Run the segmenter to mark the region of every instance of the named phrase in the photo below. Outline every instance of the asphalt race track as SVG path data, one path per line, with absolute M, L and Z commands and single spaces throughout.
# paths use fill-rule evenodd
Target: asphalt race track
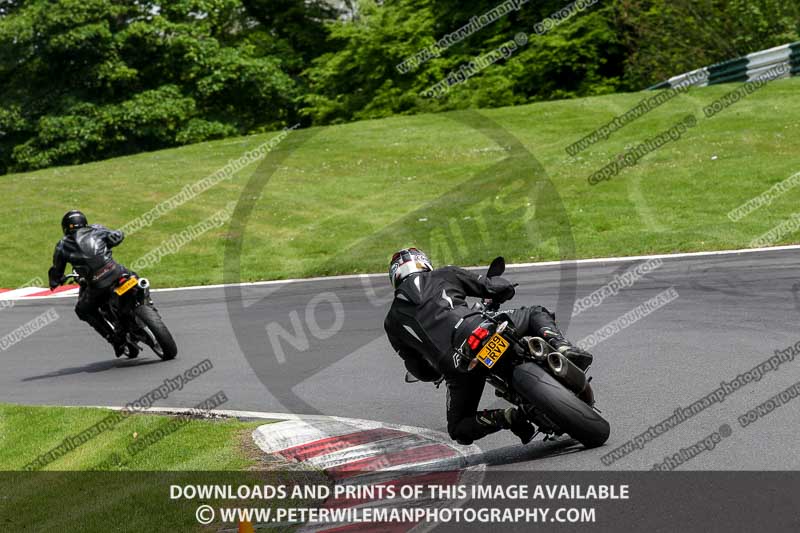
M 208 357 L 214 367 L 155 405 L 190 407 L 222 389 L 230 400 L 224 408 L 273 412 L 302 411 L 444 429 L 445 390 L 424 384 L 404 384 L 401 360 L 394 356 L 383 335 L 382 324 L 387 304 L 384 276 L 248 286 L 240 294 L 244 311 L 231 310 L 228 300 L 238 296 L 223 288 L 156 292 L 153 298 L 180 346 L 177 360 L 163 363 L 148 352 L 136 360 L 114 360 L 111 348 L 73 315 L 74 297 L 18 301 L 13 308 L 0 309 L 0 334 L 4 335 L 53 307 L 61 318 L 0 353 L 0 402 L 61 405 L 124 405 Z M 570 320 L 568 336 L 578 341 L 673 286 L 679 297 L 595 346 L 592 376 L 599 407 L 612 426 L 612 435 L 606 446 L 588 451 L 568 439 L 520 446 L 508 431 L 477 442 L 486 453 L 474 459 L 495 468 L 541 470 L 649 469 L 652 465 L 708 436 L 723 424 L 731 426 L 733 434 L 684 464 L 681 469 L 780 470 L 800 468 L 796 427 L 800 426 L 800 399 L 792 400 L 743 429 L 736 418 L 800 380 L 800 356 L 748 384 L 608 467 L 599 458 L 654 425 L 736 377 L 800 340 L 800 301 L 793 288 L 800 275 L 800 249 L 739 254 L 670 258 L 642 279 Z M 505 275 L 520 284 L 513 304 L 557 307 L 557 296 L 564 293 L 558 266 L 510 268 Z M 577 268 L 577 297 L 584 297 L 640 261 L 581 263 Z M 297 335 L 277 342 L 286 350 L 278 357 L 266 336 L 282 329 Z M 249 363 L 255 356 L 269 361 L 258 377 Z M 485 405 L 501 405 L 487 388 Z

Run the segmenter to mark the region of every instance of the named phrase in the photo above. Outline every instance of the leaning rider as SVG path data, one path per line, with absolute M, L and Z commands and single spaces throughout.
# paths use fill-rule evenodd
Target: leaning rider
M 116 356 L 126 355 L 134 358 L 138 353 L 138 347 L 116 334 L 113 328 L 100 313 L 100 307 L 108 300 L 114 281 L 128 271 L 114 260 L 111 249 L 121 243 L 124 238 L 123 231 L 113 231 L 101 225 L 89 225 L 86 217 L 81 211 L 71 210 L 63 216 L 61 223 L 64 236 L 56 245 L 53 257 L 53 264 L 48 273 L 51 292 L 62 283 L 66 264 L 71 263 L 75 271 L 85 282 L 81 284 L 75 311 L 78 318 L 88 323 L 113 346 Z
M 460 345 L 481 320 L 479 316 L 465 316 L 473 313 L 466 301 L 466 297 L 488 298 L 500 304 L 515 295 L 514 285 L 501 277 L 485 277 L 454 266 L 448 266 L 434 270 L 427 256 L 417 248 L 407 248 L 394 253 L 389 266 L 390 281 L 395 289 L 394 299 L 384 324 L 390 343 L 404 361 L 407 369 L 417 379 L 431 382 L 444 377 L 447 387 L 447 422 L 449 436 L 461 444 L 467 444 L 502 429 L 510 429 L 525 444 L 532 440 L 535 430 L 518 408 L 477 411 L 486 380 L 481 374 L 459 371 L 454 355 L 455 346 Z M 503 311 L 521 336 L 530 335 L 540 336 L 584 371 L 592 363 L 592 355 L 570 343 L 556 326 L 554 314 L 540 305 Z

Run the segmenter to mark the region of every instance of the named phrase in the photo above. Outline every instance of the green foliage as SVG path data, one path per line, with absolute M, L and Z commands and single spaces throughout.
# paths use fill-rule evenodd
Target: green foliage
M 800 40 L 800 2 L 785 0 L 617 0 L 618 20 L 629 49 L 626 65 L 626 82 L 633 87 L 649 86 L 677 74 L 758 51 Z
M 0 0 L 0 174 L 63 164 L 71 164 L 200 141 L 273 130 L 296 123 L 320 125 L 391 116 L 480 107 L 497 107 L 642 89 L 678 73 L 800 39 L 800 3 L 781 0 L 603 0 L 539 35 L 534 30 L 538 24 L 570 3 L 563 0 L 530 0 L 413 66 L 402 63 L 483 14 L 506 3 L 502 0 L 353 0 L 342 13 L 323 0 Z M 493 52 L 497 56 L 488 64 L 465 75 L 464 66 Z M 452 84 L 435 97 L 430 90 L 440 82 L 459 76 L 464 83 Z M 519 36 L 527 36 L 527 42 L 513 43 Z
M 316 58 L 306 73 L 309 80 L 309 93 L 303 96 L 303 114 L 318 123 L 333 123 L 367 118 L 474 107 L 498 107 L 539 101 L 605 94 L 620 91 L 637 91 L 682 72 L 800 39 L 800 3 L 775 0 L 611 0 L 593 5 L 539 36 L 533 31 L 537 23 L 564 7 L 568 2 L 530 2 L 484 27 L 407 73 L 394 66 L 469 22 L 470 18 L 500 5 L 502 1 L 471 1 L 468 6 L 456 0 L 396 0 L 378 5 L 372 0 L 361 0 L 357 21 L 333 23 L 329 33 L 336 48 Z M 501 46 L 522 32 L 529 36 L 529 42 L 437 98 L 422 96 L 429 88 L 456 72 L 466 63 Z
M 109 0 L 63 0 L 57 3 L 39 0 L 28 2 L 0 20 L 0 171 L 31 169 L 58 164 L 68 164 L 285 126 L 294 118 L 293 99 L 297 97 L 298 83 L 283 67 L 280 57 L 265 53 L 267 39 L 262 34 L 263 49 L 249 39 L 254 23 L 237 0 L 185 0 L 169 2 L 116 2 Z
M 403 77 L 395 69 L 395 65 L 433 41 L 431 37 L 434 19 L 428 2 L 421 0 L 399 0 L 389 8 L 378 6 L 373 2 L 363 2 L 360 7 L 359 17 L 352 22 L 331 24 L 331 40 L 339 44 L 335 51 L 324 54 L 314 60 L 313 67 L 306 72 L 310 91 L 304 98 L 304 113 L 318 123 L 335 123 L 354 119 L 371 118 L 419 110 L 421 98 L 416 94 L 423 88 L 413 75 Z
M 359 18 L 352 22 L 339 22 L 332 25 L 330 38 L 340 44 L 335 51 L 319 56 L 307 73 L 311 92 L 305 96 L 303 113 L 316 122 L 328 123 L 419 112 L 519 104 L 538 100 L 599 94 L 617 90 L 622 73 L 619 66 L 624 58 L 608 9 L 582 14 L 542 36 L 533 34 L 534 24 L 561 6 L 558 2 L 535 6 L 526 4 L 519 12 L 512 12 L 451 46 L 438 57 L 433 57 L 407 72 L 397 67 L 403 61 L 468 23 L 472 16 L 484 13 L 496 6 L 499 2 L 476 2 L 467 9 L 457 3 L 419 0 L 400 0 L 378 6 L 370 0 L 360 3 Z M 530 35 L 530 41 L 515 52 L 474 76 L 466 84 L 455 86 L 441 98 L 424 97 L 424 92 L 466 63 L 501 46 L 521 32 Z

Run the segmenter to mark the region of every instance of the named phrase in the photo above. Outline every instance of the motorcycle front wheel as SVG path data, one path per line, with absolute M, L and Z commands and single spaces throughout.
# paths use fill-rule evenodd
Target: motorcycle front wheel
M 148 343 L 157 355 L 163 360 L 170 360 L 175 358 L 177 354 L 177 346 L 171 334 L 158 313 L 154 308 L 148 305 L 141 305 L 135 309 L 136 316 L 141 322 L 146 330 L 144 333 L 155 343 Z

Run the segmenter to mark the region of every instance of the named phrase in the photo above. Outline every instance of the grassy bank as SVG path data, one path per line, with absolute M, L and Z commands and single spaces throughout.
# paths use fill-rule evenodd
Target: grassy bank
M 393 249 L 412 243 L 428 247 L 436 263 L 482 264 L 501 252 L 511 261 L 527 261 L 748 247 L 751 241 L 792 216 L 797 195 L 792 191 L 736 223 L 726 213 L 800 170 L 795 157 L 800 150 L 800 79 L 776 81 L 709 119 L 702 109 L 738 85 L 694 89 L 677 97 L 572 158 L 564 149 L 652 93 L 622 94 L 483 111 L 522 144 L 542 166 L 557 191 L 567 216 L 529 233 L 523 224 L 531 218 L 548 219 L 546 209 L 534 214 L 528 186 L 540 177 L 530 159 L 495 166 L 510 154 L 484 134 L 445 115 L 426 115 L 369 121 L 292 133 L 276 150 L 283 158 L 263 188 L 244 190 L 251 178 L 265 178 L 268 169 L 253 164 L 128 237 L 114 256 L 130 265 L 166 240 L 242 198 L 255 204 L 247 225 L 242 229 L 241 280 L 273 279 L 383 270 Z M 7 252 L 0 257 L 0 287 L 12 287 L 46 274 L 55 241 L 60 237 L 59 219 L 67 208 L 84 208 L 91 220 L 118 228 L 272 137 L 268 135 L 212 142 L 85 165 L 0 177 L 0 194 L 10 203 L 5 212 L 13 227 L 0 235 L 0 243 Z M 140 271 L 160 287 L 221 282 L 224 250 L 230 236 L 227 225 L 209 231 Z M 586 178 L 627 150 L 665 130 L 690 113 L 697 117 L 697 126 L 606 182 L 590 187 Z M 552 232 L 571 234 L 574 247 L 547 241 Z M 774 244 L 796 242 L 798 236 L 789 232 Z
M 242 422 L 230 419 L 182 419 L 158 415 L 133 414 L 48 464 L 41 470 L 72 471 L 100 470 L 105 471 L 238 471 L 255 466 L 255 459 L 245 448 L 251 443 L 250 433 L 265 422 Z M 0 470 L 19 470 L 39 456 L 60 445 L 66 438 L 75 436 L 105 419 L 114 412 L 103 409 L 67 407 L 35 407 L 0 404 Z
M 8 472 L 22 469 L 26 463 L 56 447 L 112 414 L 108 409 L 32 407 L 0 404 L 0 520 L 5 531 L 204 531 L 195 518 L 195 509 L 202 504 L 237 506 L 211 498 L 191 499 L 172 499 L 171 485 L 210 484 L 291 485 L 299 481 L 326 483 L 321 474 L 313 472 L 291 473 L 272 467 L 263 462 L 263 454 L 255 449 L 250 434 L 255 427 L 266 422 L 243 422 L 227 419 L 195 419 L 175 429 L 176 417 L 134 414 L 63 455 L 37 472 Z M 265 507 L 300 504 L 298 500 L 240 502 L 239 504 Z M 213 523 L 212 528 L 236 528 L 235 524 Z M 137 449 L 132 445 L 144 439 L 149 443 Z M 162 437 L 151 442 L 150 437 L 160 430 Z

